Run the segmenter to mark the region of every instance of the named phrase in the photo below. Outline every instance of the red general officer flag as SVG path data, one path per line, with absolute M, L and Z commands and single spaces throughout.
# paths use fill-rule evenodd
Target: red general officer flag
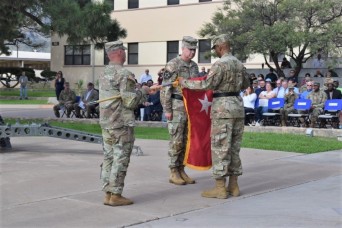
M 182 92 L 183 92 L 184 104 L 186 108 L 188 117 L 188 138 L 186 148 L 185 156 L 183 164 L 190 168 L 198 170 L 206 170 L 210 169 L 212 165 L 211 154 L 211 143 L 210 136 L 211 124 L 210 113 L 213 96 L 212 91 L 205 91 L 191 90 L 184 88 Z

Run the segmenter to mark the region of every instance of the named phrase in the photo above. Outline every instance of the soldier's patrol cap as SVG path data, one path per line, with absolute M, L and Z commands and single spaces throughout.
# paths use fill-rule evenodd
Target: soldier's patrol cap
M 320 83 L 318 82 L 314 82 L 314 86 L 320 86 Z
M 213 44 L 212 49 L 215 49 L 215 46 L 218 45 L 222 44 L 223 43 L 229 43 L 229 36 L 226 34 L 222 34 L 220 35 L 219 35 L 213 38 Z
M 123 42 L 121 41 L 112 41 L 114 42 L 109 42 L 105 44 L 105 48 L 107 52 L 109 51 L 113 51 L 119 49 L 121 49 L 126 50 L 127 48 L 123 46 Z
M 288 85 L 288 89 L 294 89 L 294 87 L 291 83 L 291 85 Z
M 197 41 L 198 43 L 197 39 L 194 38 L 190 36 L 184 36 L 182 41 L 183 45 L 183 47 L 185 47 L 189 49 L 196 49 L 197 47 Z

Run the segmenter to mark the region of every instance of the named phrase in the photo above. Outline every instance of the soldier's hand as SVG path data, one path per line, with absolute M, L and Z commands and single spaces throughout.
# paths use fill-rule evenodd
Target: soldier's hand
M 165 116 L 167 120 L 171 121 L 172 119 L 172 113 L 165 113 Z
M 184 78 L 182 77 L 178 77 L 177 79 L 180 85 L 183 85 Z

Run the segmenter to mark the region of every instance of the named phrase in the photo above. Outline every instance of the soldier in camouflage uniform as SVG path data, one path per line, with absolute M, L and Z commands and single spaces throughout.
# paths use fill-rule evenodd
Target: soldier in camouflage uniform
M 294 111 L 294 103 L 298 96 L 294 91 L 294 87 L 291 83 L 288 87 L 289 92 L 284 96 L 285 103 L 284 107 L 279 110 L 280 115 L 281 123 L 282 126 L 286 126 L 286 125 L 288 118 L 288 114 L 293 113 Z
M 66 114 L 69 119 L 70 117 L 71 111 L 72 111 L 74 106 L 73 106 L 76 101 L 76 96 L 75 92 L 70 89 L 70 85 L 69 82 L 65 82 L 64 85 L 65 86 L 64 90 L 61 91 L 59 98 L 59 103 L 53 107 L 54 113 L 57 118 L 61 117 L 60 116 L 59 110 L 65 108 L 67 112 Z
M 183 162 L 185 154 L 185 148 L 187 137 L 187 116 L 183 101 L 180 88 L 170 87 L 165 87 L 161 92 L 160 96 L 164 112 L 168 122 L 168 129 L 170 136 L 170 140 L 168 153 L 169 157 L 169 167 L 171 171 L 169 182 L 178 185 L 193 184 L 196 182 L 185 174 Z M 169 61 L 165 67 L 165 71 L 163 77 L 163 83 L 167 83 L 176 81 L 178 77 L 191 78 L 198 77 L 198 66 L 195 62 L 191 60 L 196 54 L 197 40 L 192 37 L 184 36 L 182 42 L 182 54 L 179 56 Z
M 314 85 L 313 90 L 308 96 L 308 100 L 309 98 L 312 102 L 310 110 L 310 127 L 312 127 L 312 128 L 316 126 L 318 116 L 322 114 L 323 114 L 324 110 L 323 110 L 325 103 L 327 99 L 326 93 L 324 91 L 320 90 L 320 83 L 316 82 L 314 82 Z
M 134 134 L 134 125 L 135 121 L 134 114 L 134 109 L 140 104 L 146 101 L 148 90 L 146 86 L 139 90 L 135 90 L 135 83 L 133 73 L 123 67 L 126 57 L 125 47 L 121 41 L 106 43 L 106 51 L 110 62 L 99 79 L 99 91 L 100 99 L 116 96 L 121 97 L 100 103 L 99 107 L 100 113 L 100 125 L 102 129 L 103 142 L 104 160 L 102 166 L 102 172 L 101 176 L 103 183 L 103 190 L 105 193 L 104 205 L 119 206 L 132 204 L 134 202 L 122 196 L 124 181 L 129 163 L 135 139 Z
M 213 39 L 213 48 L 220 59 L 213 64 L 209 73 L 206 79 L 202 81 L 198 80 L 194 81 L 179 79 L 183 87 L 191 89 L 206 90 L 213 90 L 214 94 L 211 110 L 211 149 L 213 165 L 213 176 L 216 180 L 216 186 L 212 189 L 203 192 L 202 197 L 226 199 L 229 193 L 234 196 L 239 196 L 239 189 L 236 177 L 242 174 L 242 167 L 239 154 L 240 150 L 240 146 L 244 129 L 244 108 L 243 101 L 239 94 L 240 91 L 246 89 L 249 85 L 249 78 L 242 63 L 230 53 L 230 44 L 228 36 L 224 34 L 218 36 Z M 227 176 L 229 176 L 229 182 L 227 189 L 225 185 Z

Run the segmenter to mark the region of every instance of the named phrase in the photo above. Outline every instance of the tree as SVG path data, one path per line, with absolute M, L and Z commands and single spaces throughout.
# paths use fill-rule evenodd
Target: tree
M 278 57 L 285 53 L 295 62 L 295 71 L 297 76 L 304 65 L 303 64 L 320 50 L 332 54 L 340 54 L 341 50 L 342 30 L 342 5 L 339 0 L 230 0 L 226 0 L 223 5 L 214 15 L 211 23 L 206 23 L 199 32 L 199 36 L 210 38 L 218 34 L 226 33 L 230 35 L 234 54 L 238 56 L 238 58 L 245 59 L 252 54 L 262 54 L 268 67 L 275 70 L 281 76 L 285 75 L 278 62 Z M 276 70 L 271 66 L 268 57 L 270 57 L 274 63 Z
M 1 0 L 0 15 L 0 54 L 9 54 L 9 50 L 7 45 L 15 45 L 19 42 L 34 47 L 41 45 L 30 38 L 27 34 L 28 32 L 38 34 L 42 36 L 49 37 L 53 32 L 60 36 L 67 35 L 67 42 L 73 45 L 77 44 L 94 43 L 96 48 L 103 48 L 105 42 L 112 41 L 126 37 L 126 30 L 121 27 L 118 21 L 111 19 L 111 7 L 104 1 L 78 0 L 60 0 L 56 1 L 44 0 Z

